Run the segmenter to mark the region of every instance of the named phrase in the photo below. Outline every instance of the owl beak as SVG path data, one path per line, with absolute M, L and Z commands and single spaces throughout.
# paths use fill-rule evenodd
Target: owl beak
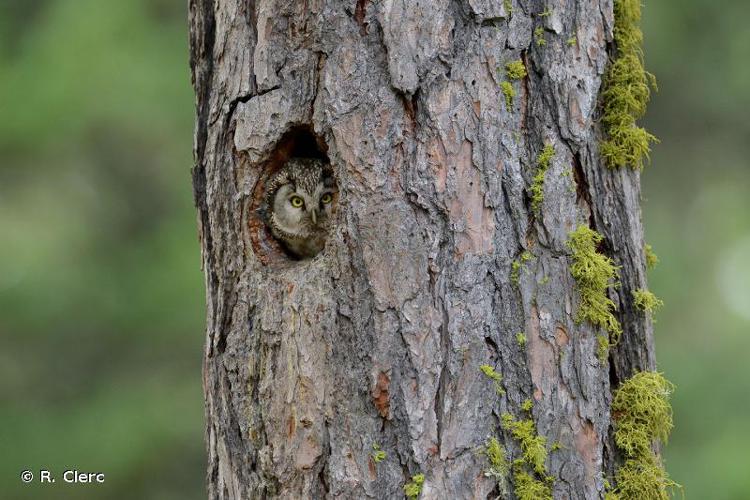
M 317 208 L 313 208 L 311 211 L 311 219 L 313 224 L 317 224 Z

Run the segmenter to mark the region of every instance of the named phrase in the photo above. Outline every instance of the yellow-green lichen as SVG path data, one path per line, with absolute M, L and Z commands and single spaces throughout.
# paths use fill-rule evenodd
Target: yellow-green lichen
M 544 34 L 545 32 L 543 27 L 539 25 L 534 31 L 534 37 L 536 45 L 540 47 L 546 45 L 546 40 Z
M 552 500 L 552 492 L 550 486 L 543 481 L 534 478 L 531 474 L 520 468 L 514 471 L 515 494 L 519 500 Z
M 654 252 L 652 246 L 649 244 L 644 244 L 644 252 L 646 263 L 647 269 L 654 269 L 659 262 L 659 258 Z
M 513 99 L 516 94 L 512 84 L 508 81 L 504 81 L 500 83 L 501 91 L 505 98 L 506 107 L 511 110 L 513 103 Z
M 503 0 L 503 5 L 505 10 L 509 17 L 512 12 L 512 4 L 511 0 Z
M 541 475 L 546 475 L 545 461 L 547 457 L 546 442 L 546 438 L 537 434 L 534 422 L 530 419 L 518 420 L 508 413 L 504 413 L 501 417 L 502 425 L 505 430 L 509 431 L 514 438 L 518 441 L 522 451 L 523 461 L 527 464 L 532 467 L 535 472 Z
M 563 449 L 564 447 L 560 441 L 556 441 L 551 445 L 550 450 L 551 451 L 558 451 Z
M 518 441 L 523 457 L 513 461 L 512 467 L 516 498 L 520 500 L 552 500 L 552 494 L 550 485 L 554 480 L 553 476 L 547 476 L 545 462 L 547 457 L 546 438 L 538 435 L 533 420 L 529 419 L 523 420 L 517 420 L 508 412 L 501 415 L 501 425 L 507 431 Z M 524 411 L 530 411 L 533 405 L 530 399 L 521 404 Z M 538 475 L 539 479 L 535 478 L 529 468 Z
M 525 333 L 521 332 L 520 332 L 516 334 L 516 339 L 517 343 L 521 348 L 525 347 L 527 340 Z
M 544 11 L 538 14 L 539 17 L 543 17 L 542 18 L 551 16 L 552 12 L 552 10 L 547 7 Z
M 617 54 L 604 76 L 601 100 L 603 109 L 602 120 L 607 137 L 601 144 L 601 154 L 610 168 L 628 165 L 635 169 L 643 169 L 644 157 L 648 160 L 651 142 L 657 142 L 656 138 L 635 122 L 645 114 L 651 88 L 655 88 L 655 77 L 644 70 L 642 44 L 643 35 L 639 27 L 641 15 L 641 0 L 614 0 L 614 14 L 615 18 L 614 39 L 617 49 Z
M 506 451 L 495 437 L 491 437 L 487 441 L 485 446 L 482 451 L 486 455 L 488 462 L 488 466 L 484 473 L 486 477 L 490 477 L 495 480 L 501 493 L 507 495 L 507 480 L 509 472 L 509 466 L 506 455 Z
M 657 456 L 653 455 L 636 460 L 628 459 L 618 470 L 615 476 L 617 487 L 608 498 L 614 500 L 666 500 L 674 496 L 670 493 L 676 488 L 682 488 L 679 484 L 669 478 Z
M 644 311 L 652 315 L 657 310 L 664 305 L 663 301 L 654 294 L 648 290 L 642 289 L 638 289 L 633 292 L 634 304 L 637 309 Z
M 618 275 L 617 268 L 609 257 L 597 252 L 597 246 L 603 241 L 603 236 L 585 225 L 580 225 L 576 230 L 570 233 L 568 244 L 572 252 L 572 258 L 571 273 L 576 282 L 576 287 L 582 299 L 577 314 L 577 322 L 587 320 L 596 326 L 604 328 L 612 337 L 611 343 L 608 339 L 607 346 L 616 344 L 622 332 L 622 328 L 613 313 L 616 304 L 607 296 L 607 291 L 610 286 L 615 286 Z M 601 350 L 602 342 L 599 341 L 599 357 L 606 359 L 606 355 L 602 356 Z
M 658 372 L 640 372 L 624 382 L 615 393 L 612 405 L 616 445 L 625 454 L 625 462 L 615 473 L 616 487 L 606 497 L 611 500 L 665 500 L 671 497 L 670 492 L 679 485 L 669 478 L 659 458 L 653 451 L 654 440 L 665 442 L 673 426 L 672 411 L 669 399 L 674 389 L 673 385 Z
M 530 412 L 533 408 L 533 401 L 529 398 L 527 398 L 527 399 L 523 401 L 521 405 L 521 409 L 526 412 Z
M 507 77 L 513 80 L 518 80 L 523 78 L 527 76 L 526 68 L 522 60 L 518 60 L 509 62 L 505 65 L 506 73 Z
M 371 455 L 373 459 L 373 460 L 376 464 L 379 463 L 387 458 L 387 457 L 386 453 L 382 450 L 381 449 L 378 443 L 373 443 L 372 448 L 373 446 L 373 451 Z
M 669 399 L 675 387 L 659 373 L 646 371 L 638 373 L 623 383 L 615 393 L 611 408 L 615 419 L 615 443 L 631 458 L 651 452 L 652 440 L 658 439 L 665 443 L 673 426 L 672 411 Z
M 502 395 L 506 393 L 502 386 L 502 382 L 503 378 L 501 374 L 496 371 L 492 366 L 484 364 L 479 367 L 483 374 L 492 380 L 494 384 L 495 390 L 498 395 Z
M 511 265 L 511 270 L 510 279 L 512 284 L 518 285 L 520 281 L 520 274 L 523 267 L 525 263 L 532 259 L 533 259 L 534 255 L 530 251 L 525 251 L 520 255 L 519 259 L 514 260 Z
M 610 483 L 605 479 L 604 478 L 603 484 L 605 491 L 604 496 L 604 500 L 620 500 L 619 496 L 614 492 L 612 487 Z
M 410 499 L 417 499 L 421 493 L 423 484 L 425 480 L 424 474 L 420 473 L 411 477 L 411 481 L 407 483 L 403 486 L 404 492 L 406 497 Z
M 566 44 L 569 46 L 575 46 L 577 43 L 577 36 L 574 35 L 567 39 Z
M 529 190 L 532 203 L 532 210 L 536 213 L 538 213 L 543 202 L 544 194 L 544 182 L 546 173 L 549 168 L 555 153 L 554 146 L 547 144 L 537 157 L 537 170 Z

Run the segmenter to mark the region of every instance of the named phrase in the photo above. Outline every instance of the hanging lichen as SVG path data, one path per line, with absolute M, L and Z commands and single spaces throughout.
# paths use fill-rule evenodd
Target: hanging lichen
M 656 137 L 637 125 L 636 121 L 645 114 L 651 88 L 656 88 L 654 76 L 644 70 L 642 44 L 643 36 L 639 26 L 641 17 L 641 7 L 640 0 L 614 0 L 614 13 L 615 19 L 614 36 L 617 52 L 604 77 L 601 99 L 603 109 L 602 120 L 607 137 L 601 144 L 601 154 L 609 167 L 620 167 L 628 164 L 635 169 L 643 169 L 644 157 L 648 159 L 650 151 L 650 144 L 657 141 Z
M 554 147 L 547 143 L 537 157 L 537 169 L 529 190 L 532 203 L 532 210 L 538 214 L 544 199 L 544 185 L 545 177 L 555 153 Z
M 505 391 L 502 385 L 503 378 L 501 374 L 495 370 L 492 366 L 488 365 L 482 365 L 479 367 L 483 374 L 489 378 L 493 381 L 496 393 L 501 396 L 505 394 Z
M 519 285 L 521 273 L 526 263 L 534 258 L 534 255 L 528 251 L 523 251 L 519 258 L 514 260 L 511 264 L 510 280 L 515 286 Z
M 505 101 L 507 109 L 511 111 L 513 103 L 513 99 L 516 94 L 512 84 L 508 81 L 504 81 L 500 83 L 501 91 L 505 97 Z
M 609 500 L 667 500 L 670 496 L 670 490 L 680 486 L 669 478 L 659 458 L 653 451 L 654 440 L 665 442 L 673 426 L 672 411 L 669 399 L 674 389 L 673 385 L 658 372 L 640 372 L 624 382 L 615 393 L 612 405 L 612 412 L 615 430 L 615 442 L 626 458 L 624 463 L 617 471 L 615 477 L 616 487 L 605 496 Z
M 552 494 L 550 486 L 546 482 L 535 479 L 532 475 L 522 469 L 518 469 L 519 465 L 514 463 L 515 494 L 519 500 L 552 500 Z
M 644 252 L 646 263 L 647 268 L 650 270 L 655 268 L 659 261 L 658 257 L 650 244 L 644 244 Z
M 495 437 L 490 437 L 482 451 L 487 458 L 488 466 L 485 470 L 485 476 L 494 479 L 498 486 L 499 491 L 504 495 L 507 494 L 507 480 L 510 469 L 506 456 L 506 450 Z
M 515 493 L 519 500 L 552 500 L 552 495 L 550 485 L 555 479 L 547 474 L 545 463 L 547 457 L 546 438 L 537 434 L 533 419 L 518 420 L 508 413 L 504 413 L 501 417 L 502 427 L 512 435 L 518 442 L 521 449 L 522 457 L 513 461 L 512 467 Z M 532 405 L 530 399 L 528 404 L 521 405 L 526 407 L 525 411 L 530 411 Z M 535 474 L 542 478 L 537 479 Z M 527 469 L 533 469 L 533 473 Z
M 576 230 L 570 233 L 568 244 L 572 252 L 572 258 L 571 273 L 576 282 L 576 288 L 581 298 L 576 320 L 580 322 L 586 320 L 597 326 L 604 328 L 611 336 L 599 335 L 597 352 L 600 360 L 606 359 L 609 346 L 617 343 L 622 332 L 620 324 L 613 314 L 616 305 L 607 295 L 607 291 L 610 286 L 615 286 L 618 275 L 617 268 L 611 258 L 597 252 L 597 247 L 604 237 L 584 224 L 580 225 Z
M 386 452 L 381 449 L 378 443 L 373 443 L 372 447 L 373 451 L 371 454 L 373 461 L 377 464 L 381 462 L 387 458 Z
M 527 72 L 523 60 L 517 60 L 506 63 L 505 68 L 507 77 L 513 80 L 517 80 L 522 79 L 527 76 Z
M 416 499 L 420 496 L 425 478 L 424 474 L 420 473 L 412 476 L 411 481 L 405 484 L 403 488 L 406 497 L 410 499 Z
M 650 291 L 645 289 L 638 289 L 633 291 L 633 303 L 636 308 L 649 314 L 652 315 L 660 308 L 664 305 L 663 301 Z

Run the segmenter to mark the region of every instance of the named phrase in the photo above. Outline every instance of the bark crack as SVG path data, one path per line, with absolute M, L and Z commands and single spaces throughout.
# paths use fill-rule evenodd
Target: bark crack
M 365 22 L 365 19 L 367 11 L 367 5 L 369 0 L 358 0 L 355 9 L 355 14 L 354 16 L 357 23 L 360 27 L 360 35 L 364 37 L 367 33 L 367 29 L 368 23 Z
M 589 225 L 593 230 L 595 227 L 595 222 L 593 205 L 588 181 L 583 170 L 579 152 L 576 152 L 573 156 L 573 177 L 576 187 L 576 199 L 577 203 L 584 202 L 589 214 Z

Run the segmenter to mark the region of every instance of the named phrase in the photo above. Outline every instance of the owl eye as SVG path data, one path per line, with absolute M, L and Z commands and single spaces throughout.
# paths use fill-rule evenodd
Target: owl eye
M 290 200 L 291 205 L 295 208 L 300 208 L 304 205 L 304 201 L 301 197 L 297 196 L 293 196 Z
M 326 204 L 328 204 L 332 202 L 333 198 L 331 194 L 323 194 L 320 199 L 321 203 Z

